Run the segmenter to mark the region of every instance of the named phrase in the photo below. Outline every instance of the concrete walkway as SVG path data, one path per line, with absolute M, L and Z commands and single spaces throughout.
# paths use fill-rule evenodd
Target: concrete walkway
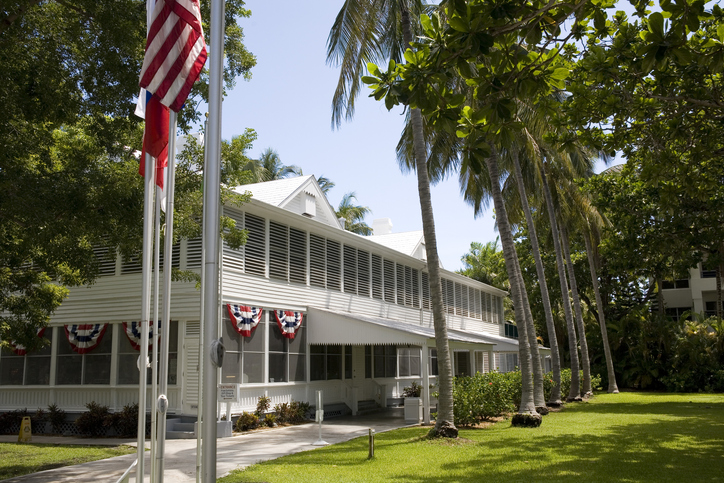
M 270 460 L 286 455 L 317 448 L 313 444 L 319 437 L 317 423 L 310 423 L 302 425 L 258 431 L 217 440 L 217 477 L 221 477 L 238 468 L 243 468 L 258 462 Z M 115 482 L 136 458 L 135 453 L 123 456 L 45 471 L 25 476 L 1 480 L 5 483 L 32 483 L 65 482 L 84 483 Z M 377 433 L 407 426 L 402 418 L 384 413 L 363 416 L 335 418 L 323 422 L 322 439 L 331 444 L 342 442 L 367 434 L 370 427 Z M 196 466 L 196 440 L 166 440 L 164 481 L 171 483 L 195 483 Z M 33 436 L 33 443 L 97 445 L 136 445 L 136 440 L 78 438 L 39 436 Z M 146 452 L 146 482 L 150 481 L 150 454 Z M 17 442 L 17 436 L 0 436 L 0 442 Z M 134 468 L 130 482 L 136 481 Z

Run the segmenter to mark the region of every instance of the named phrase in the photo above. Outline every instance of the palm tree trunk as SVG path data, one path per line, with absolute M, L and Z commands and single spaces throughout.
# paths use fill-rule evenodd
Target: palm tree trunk
M 522 173 L 517 152 L 514 152 L 513 157 L 515 169 L 515 177 L 518 188 L 522 206 L 525 214 L 528 231 L 536 267 L 546 320 L 546 324 L 551 352 L 553 379 L 554 385 L 552 389 L 549 404 L 553 406 L 560 406 L 561 402 L 561 374 L 560 357 L 557 339 L 555 329 L 547 284 L 535 226 L 534 224 L 523 181 Z
M 561 224 L 561 230 L 562 244 L 568 269 L 571 291 L 575 313 L 575 319 L 577 324 L 581 355 L 581 364 L 584 378 L 583 382 L 582 395 L 588 396 L 592 395 L 590 361 L 581 306 L 578 291 L 577 283 L 570 253 L 570 245 L 567 230 L 564 224 Z
M 526 320 L 526 336 L 528 339 L 530 347 L 534 386 L 534 399 L 537 412 L 542 415 L 548 414 L 548 409 L 546 405 L 543 380 L 544 380 L 542 364 L 538 344 L 533 317 L 531 311 L 527 291 L 518 260 L 517 266 L 518 274 Z
M 427 151 L 424 140 L 422 116 L 419 109 L 412 109 L 411 118 L 419 198 L 420 202 L 432 302 L 433 319 L 439 371 L 438 380 L 439 389 L 438 410 L 435 427 L 432 432 L 439 437 L 457 438 L 458 431 L 454 424 L 452 384 L 453 378 L 453 371 L 445 318 L 439 269 L 440 265 L 436 242 L 435 226 L 431 198 L 430 185 L 427 168 Z M 404 39 L 408 46 L 412 39 L 408 9 L 403 7 L 401 13 Z
M 600 292 L 598 279 L 596 271 L 596 265 L 594 256 L 594 252 L 590 236 L 588 232 L 584 229 L 584 238 L 595 297 L 598 310 L 599 325 L 601 330 L 603 347 L 607 366 L 608 386 L 608 392 L 616 394 L 619 393 L 616 380 L 610 346 L 608 339 L 604 310 L 602 299 Z
M 554 206 L 550 190 L 548 184 L 544 166 L 541 166 L 540 169 L 545 198 L 551 227 L 552 235 L 556 256 L 557 266 L 561 289 L 562 303 L 565 315 L 569 341 L 569 352 L 571 363 L 571 384 L 567 401 L 580 400 L 580 371 L 578 355 L 577 340 L 568 290 L 568 285 L 564 265 Z
M 522 324 L 526 324 L 523 298 L 516 265 L 518 262 L 511 230 L 500 187 L 497 160 L 497 154 L 493 153 L 486 161 L 491 182 L 491 192 L 496 212 L 496 218 L 501 240 L 506 267 L 509 276 L 516 320 L 521 321 Z M 527 329 L 525 335 L 519 338 L 519 362 L 521 371 L 522 387 L 521 401 L 518 413 L 540 418 L 536 411 L 534 397 L 534 383 L 531 370 L 532 365 L 529 340 L 527 336 Z

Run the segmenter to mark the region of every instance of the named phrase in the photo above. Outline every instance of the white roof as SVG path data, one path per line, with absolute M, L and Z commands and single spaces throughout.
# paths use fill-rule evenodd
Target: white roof
M 311 179 L 314 175 L 308 175 L 281 179 L 265 182 L 251 184 L 240 186 L 233 190 L 239 193 L 250 192 L 254 199 L 279 207 L 294 193 L 298 191 L 300 187 Z
M 415 256 L 415 252 L 424 243 L 424 235 L 422 230 L 414 231 L 398 233 L 392 233 L 384 235 L 374 235 L 367 237 L 370 240 L 392 249 L 406 254 L 411 256 Z

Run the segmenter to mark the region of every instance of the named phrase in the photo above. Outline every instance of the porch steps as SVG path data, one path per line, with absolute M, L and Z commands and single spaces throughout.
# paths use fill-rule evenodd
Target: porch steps
M 358 402 L 358 409 L 357 414 L 362 415 L 374 413 L 378 412 L 382 409 L 375 400 L 362 400 Z
M 166 439 L 196 439 L 195 428 L 195 422 L 191 421 L 185 421 L 186 418 L 169 418 L 167 421 Z

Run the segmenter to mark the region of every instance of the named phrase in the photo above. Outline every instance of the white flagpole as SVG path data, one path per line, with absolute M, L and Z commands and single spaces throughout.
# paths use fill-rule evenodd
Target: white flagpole
M 166 205 L 164 251 L 164 258 L 163 309 L 160 349 L 160 369 L 159 373 L 160 383 L 160 394 L 158 402 L 154 399 L 155 406 L 154 413 L 158 412 L 158 427 L 156 462 L 157 482 L 162 483 L 164 479 L 164 466 L 166 427 L 167 390 L 170 325 L 172 256 L 175 178 L 176 139 L 177 121 L 177 113 L 171 110 L 169 116 L 169 126 L 168 165 L 165 189 L 166 193 Z
M 219 277 L 219 259 L 218 254 L 220 187 L 221 122 L 223 69 L 224 24 L 225 0 L 211 0 L 211 50 L 209 76 L 209 127 L 206 139 L 208 146 L 208 157 L 206 161 L 204 173 L 204 187 L 207 198 L 204 206 L 203 227 L 203 243 L 206 253 L 204 268 L 204 285 L 201 290 L 204 303 L 204 321 L 205 347 L 211 356 L 211 343 L 218 337 L 217 308 Z M 203 483 L 212 483 L 216 481 L 216 448 L 217 426 L 215 421 L 217 384 L 217 368 L 211 358 L 205 356 L 202 362 L 204 403 L 203 418 Z
M 139 413 L 138 420 L 137 476 L 136 481 L 140 483 L 144 481 L 145 465 L 145 437 L 147 376 L 146 363 L 148 356 L 148 335 L 150 315 L 150 298 L 153 236 L 154 220 L 154 197 L 156 166 L 155 159 L 146 153 L 145 165 L 144 190 L 144 215 L 143 238 L 142 267 L 142 313 L 139 328 L 141 335 L 140 361 L 139 366 L 139 394 L 138 409 Z
M 160 261 L 160 227 L 162 191 L 156 188 L 156 194 L 154 234 L 154 261 L 153 284 L 153 323 L 149 325 L 149 332 L 152 325 L 151 341 L 150 341 L 152 353 L 151 358 L 152 369 L 151 394 L 151 405 L 156 400 L 158 392 L 158 376 L 157 372 L 158 368 L 158 351 L 157 336 L 159 328 L 159 283 Z M 150 461 L 150 472 L 151 482 L 155 483 L 155 456 L 157 451 L 156 440 L 156 429 L 157 421 L 156 414 L 153 407 L 150 408 L 151 422 Z
M 202 468 L 202 441 L 203 389 L 203 371 L 201 371 L 201 367 L 205 352 L 204 337 L 204 331 L 200 329 L 199 346 L 199 356 L 197 369 L 199 374 L 199 378 L 197 404 L 197 429 L 196 478 L 196 483 L 200 483 L 203 477 Z M 206 134 L 208 130 L 208 113 L 206 113 L 206 119 L 204 125 L 204 167 L 208 156 L 208 145 L 206 141 Z M 201 296 L 200 309 L 200 327 L 204 328 L 204 300 Z M 206 254 L 202 244 L 202 267 L 205 267 Z M 202 206 L 206 206 L 206 192 L 204 190 Z M 204 286 L 204 271 L 202 268 L 201 275 L 201 285 Z

